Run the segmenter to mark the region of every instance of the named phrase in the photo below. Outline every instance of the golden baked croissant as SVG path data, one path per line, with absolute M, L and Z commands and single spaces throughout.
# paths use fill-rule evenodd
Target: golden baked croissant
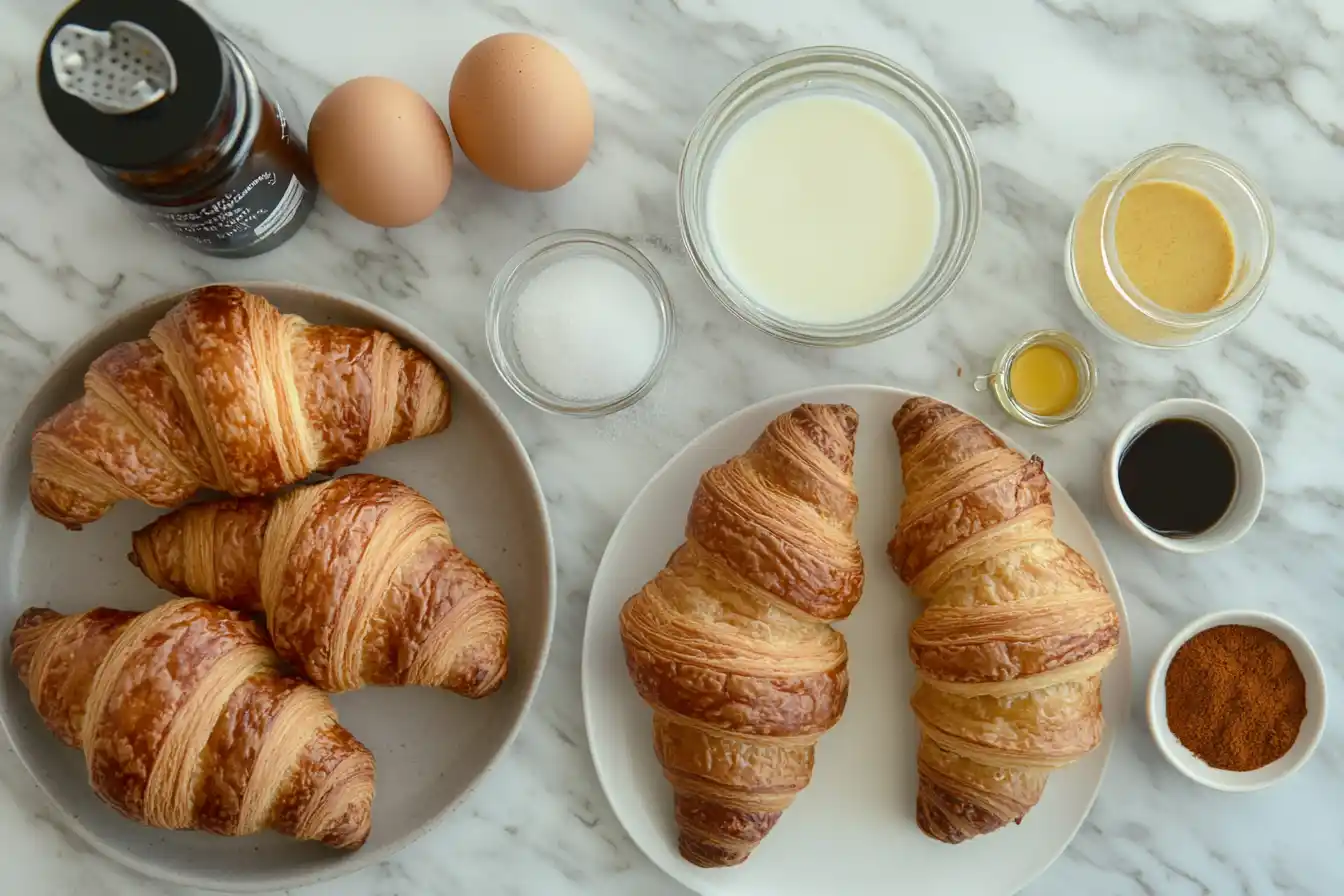
M 147 338 L 117 345 L 95 360 L 85 378 L 85 394 L 42 423 L 33 435 L 30 496 L 37 511 L 74 529 L 100 517 L 118 501 L 130 498 L 163 508 L 176 507 L 204 487 L 240 496 L 268 493 L 311 474 L 350 465 L 387 445 L 441 431 L 450 420 L 449 388 L 435 365 L 416 350 L 402 348 L 385 332 L 336 326 L 314 326 L 237 287 L 216 285 L 195 289 L 154 326 Z
M 277 651 L 324 691 L 340 692 L 370 684 L 439 686 L 473 698 L 488 695 L 499 687 L 507 667 L 508 620 L 505 604 L 495 583 L 453 544 L 445 519 L 427 499 L 399 481 L 361 473 L 296 488 L 279 497 L 253 497 L 189 505 L 166 515 L 134 534 L 131 559 L 160 588 L 241 609 L 264 612 Z
M 806 404 L 775 419 L 747 452 L 709 470 L 701 477 L 688 516 L 685 541 L 653 580 L 625 603 L 619 618 L 629 673 L 641 697 L 653 708 L 654 747 L 674 794 L 681 856 L 705 868 L 743 863 L 811 778 L 815 742 L 840 718 L 849 691 L 845 639 L 827 623 L 847 617 L 862 594 L 864 563 L 852 530 L 858 506 L 852 476 L 858 414 L 849 406 Z
M 197 600 L 173 600 L 143 614 L 101 608 L 69 617 L 46 609 L 29 609 L 17 620 L 11 635 L 13 666 L 47 726 L 67 745 L 83 751 L 91 784 L 97 795 L 130 819 L 158 828 L 199 830 L 228 835 L 244 835 L 267 829 L 340 848 L 358 849 L 369 836 L 374 783 L 374 757 L 339 722 L 328 697 L 312 686 L 279 670 L 279 660 L 259 626 L 235 612 Z
M 1103 725 L 1099 674 L 1117 653 L 1120 623 L 1110 596 L 1087 561 L 1052 534 L 1054 511 L 1042 460 L 1014 452 L 978 420 L 930 397 L 907 400 L 895 417 L 906 494 L 889 554 L 899 576 L 927 606 L 909 632 L 909 649 L 921 682 L 910 700 L 922 733 L 918 756 L 917 823 L 928 836 L 953 844 L 1017 821 L 1039 800 L 1050 770 L 1076 760 L 1099 744 Z

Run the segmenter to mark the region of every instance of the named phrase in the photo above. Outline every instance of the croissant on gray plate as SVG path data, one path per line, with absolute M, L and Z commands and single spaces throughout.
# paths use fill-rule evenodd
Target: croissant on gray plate
M 423 496 L 399 481 L 363 473 L 296 487 L 281 495 L 194 503 L 163 516 L 133 535 L 131 559 L 155 584 L 174 593 L 207 599 L 238 609 L 266 613 L 266 625 L 280 654 L 324 690 L 338 692 L 373 684 L 438 686 L 473 698 L 490 695 L 501 685 L 507 669 L 508 613 L 499 588 L 483 570 L 455 546 L 443 515 Z
M 241 496 L 269 493 L 314 473 L 351 465 L 383 447 L 443 430 L 451 420 L 448 385 L 435 365 L 419 351 L 402 347 L 385 331 L 310 324 L 298 316 L 281 313 L 265 299 L 234 286 L 214 285 L 192 291 L 153 327 L 148 337 L 114 346 L 94 361 L 84 380 L 85 394 L 42 423 L 32 437 L 31 501 L 38 512 L 73 529 L 102 517 L 118 500 L 138 500 L 163 509 L 180 505 L 202 488 Z
M 12 664 L 40 716 L 60 741 L 84 753 L 90 783 L 97 795 L 127 817 L 153 827 L 241 835 L 268 830 L 341 848 L 359 848 L 369 836 L 375 764 L 371 753 L 342 726 L 326 694 L 286 672 L 260 627 L 239 613 L 197 600 L 177 599 L 142 614 L 102 608 L 69 617 L 46 609 L 28 609 L 17 621 L 11 634 Z

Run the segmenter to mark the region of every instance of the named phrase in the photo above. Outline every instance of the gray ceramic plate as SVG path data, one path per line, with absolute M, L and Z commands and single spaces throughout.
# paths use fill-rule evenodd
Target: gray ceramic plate
M 17 753 L 72 828 L 104 854 L 147 875 L 178 883 L 217 889 L 256 891 L 302 885 L 345 874 L 382 860 L 419 837 L 461 801 L 500 756 L 516 734 L 539 681 L 549 645 L 554 607 L 554 558 L 544 498 L 527 453 L 499 409 L 466 370 L 421 333 L 371 304 L 290 284 L 262 282 L 240 284 L 310 321 L 380 328 L 423 351 L 446 373 L 452 387 L 453 421 L 444 433 L 386 449 L 353 468 L 401 479 L 427 496 L 446 516 L 457 543 L 498 581 L 508 603 L 511 627 L 510 670 L 502 690 L 479 702 L 423 688 L 368 689 L 334 698 L 342 722 L 373 751 L 378 764 L 372 836 L 359 852 L 343 853 L 268 833 L 242 838 L 154 830 L 127 820 L 101 802 L 89 788 L 81 754 L 62 745 L 47 731 L 9 665 L 7 636 L 0 682 L 0 717 Z M 145 610 L 166 597 L 127 562 L 131 531 L 151 521 L 159 511 L 126 501 L 79 533 L 35 515 L 27 498 L 30 434 L 40 421 L 82 392 L 82 376 L 98 354 L 116 343 L 143 336 L 180 296 L 161 296 L 109 322 L 68 351 L 23 411 L 0 456 L 0 565 L 9 575 L 0 602 L 0 625 L 7 634 L 16 616 L 30 604 L 75 613 L 99 605 Z

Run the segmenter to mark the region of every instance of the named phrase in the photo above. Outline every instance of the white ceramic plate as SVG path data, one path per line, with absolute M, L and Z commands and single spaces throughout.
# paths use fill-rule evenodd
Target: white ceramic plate
M 539 682 L 549 644 L 554 606 L 554 562 L 545 502 L 526 452 L 501 412 L 466 370 L 419 332 L 372 305 L 290 284 L 242 283 L 244 287 L 313 322 L 380 328 L 421 350 L 445 372 L 452 390 L 453 421 L 444 433 L 385 449 L 352 468 L 401 479 L 427 496 L 445 514 L 458 544 L 499 582 L 510 611 L 510 669 L 502 690 L 479 702 L 424 688 L 371 688 L 333 698 L 342 722 L 373 751 L 378 766 L 371 838 L 363 848 L 350 854 L 268 833 L 242 838 L 154 830 L 127 820 L 101 802 L 89 788 L 81 754 L 60 744 L 46 729 L 10 667 L 7 645 L 0 680 L 0 717 L 18 755 L 60 811 L 66 823 L 101 852 L 145 874 L 178 883 L 217 889 L 257 891 L 297 886 L 335 877 L 383 860 L 425 832 L 468 793 L 512 741 Z M 0 625 L 7 634 L 16 616 L 30 604 L 76 613 L 98 605 L 144 610 L 167 598 L 126 560 L 132 531 L 156 518 L 158 510 L 125 501 L 103 518 L 74 533 L 35 514 L 28 500 L 29 438 L 38 422 L 82 392 L 82 375 L 97 355 L 115 343 L 144 336 L 180 296 L 167 294 L 107 323 L 66 353 L 29 403 L 0 455 L 0 566 L 8 575 L 0 603 Z
M 1057 481 L 1053 487 L 1057 533 L 1088 558 L 1116 599 L 1122 626 L 1121 651 L 1104 675 L 1103 698 L 1107 730 L 1100 747 L 1072 766 L 1053 773 L 1042 799 L 1022 823 L 953 847 L 923 836 L 915 822 L 917 726 L 906 702 L 916 680 L 906 649 L 906 634 L 919 605 L 890 568 L 884 549 L 894 530 L 903 493 L 898 447 L 890 421 L 901 404 L 916 393 L 893 388 L 861 385 L 821 388 L 777 397 L 743 410 L 714 426 L 675 456 L 638 495 L 612 536 L 594 581 L 586 625 L 582 672 L 585 717 L 591 750 L 602 787 L 630 836 L 663 871 L 704 896 L 780 896 L 829 893 L 941 893 L 982 896 L 1014 893 L 1057 858 L 1074 835 L 1096 797 L 1115 734 L 1128 717 L 1130 668 L 1127 621 L 1116 578 L 1084 514 Z M 772 418 L 803 402 L 848 402 L 860 412 L 855 479 L 861 502 L 857 527 L 868 570 L 864 594 L 852 617 L 838 625 L 849 644 L 851 689 L 843 719 L 819 741 L 813 780 L 744 865 L 726 869 L 699 869 L 679 857 L 670 791 L 651 745 L 651 714 L 627 679 L 617 617 L 623 602 L 655 574 L 682 539 L 685 515 L 702 471 L 746 449 Z

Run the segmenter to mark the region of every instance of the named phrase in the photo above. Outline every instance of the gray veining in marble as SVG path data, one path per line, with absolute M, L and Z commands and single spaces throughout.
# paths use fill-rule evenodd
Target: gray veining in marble
M 202 5 L 311 109 L 330 86 L 361 73 L 395 76 L 423 92 L 443 114 L 454 63 L 474 41 L 500 30 L 534 30 L 567 51 L 594 92 L 599 133 L 590 164 L 570 186 L 549 195 L 516 194 L 487 182 L 461 159 L 448 203 L 426 224 L 391 233 L 356 223 L 323 199 L 306 229 L 276 253 L 234 263 L 196 255 L 136 222 L 59 141 L 40 112 L 32 73 L 41 35 L 63 4 L 58 0 L 6 0 L 0 12 L 0 418 L 7 421 L 64 346 L 104 318 L 158 292 L 213 279 L 283 278 L 355 293 L 406 317 L 466 363 L 505 408 L 534 457 L 555 521 L 561 588 L 554 649 L 537 704 L 512 752 L 458 814 L 393 860 L 320 890 L 333 896 L 451 894 L 683 894 L 628 841 L 597 786 L 585 743 L 577 679 L 586 591 L 612 526 L 640 486 L 677 448 L 724 414 L 780 391 L 847 381 L 894 383 L 942 395 L 987 416 L 1046 458 L 1098 527 L 1123 586 L 1132 624 L 1136 702 L 1159 647 L 1183 622 L 1217 607 L 1259 607 L 1282 613 L 1310 634 L 1324 658 L 1334 694 L 1344 693 L 1344 467 L 1335 453 L 1344 436 L 1344 4 L 1329 0 L 947 0 L 943 2 L 662 0 L 588 2 L 396 0 L 318 4 L 291 0 L 216 0 Z M 863 348 L 829 352 L 780 344 L 734 320 L 703 289 L 679 248 L 674 201 L 675 171 L 684 137 L 712 93 L 742 68 L 776 51 L 814 43 L 849 43 L 890 55 L 942 89 L 970 127 L 985 179 L 985 218 L 968 272 L 947 300 L 914 330 Z M 1276 207 L 1278 255 L 1269 296 L 1247 325 L 1222 341 L 1172 354 L 1109 344 L 1076 313 L 1062 281 L 1062 243 L 1072 212 L 1096 177 L 1145 148 L 1176 140 L 1204 144 L 1237 159 L 1265 185 Z M 1170 769 L 1153 748 L 1139 707 L 1115 749 L 1100 800 L 1073 845 L 1027 892 L 1110 896 L 1344 892 L 1344 714 L 1337 706 L 1317 758 L 1292 780 L 1261 794 L 1205 792 Z M 681 337 L 662 385 L 638 408 L 602 422 L 546 417 L 513 397 L 491 367 L 482 337 L 486 289 L 496 269 L 521 244 L 552 229 L 599 227 L 631 238 L 662 270 L 679 308 Z M 1103 450 L 1124 419 L 1152 401 L 1192 395 L 1220 402 L 1252 425 L 1264 448 L 1270 485 L 1262 518 L 1246 540 L 1222 554 L 1192 558 L 1161 554 L 1125 534 L 1105 513 L 1097 474 Z M 1082 335 L 1102 368 L 1097 402 L 1080 421 L 1048 434 L 1011 426 L 970 383 L 1004 344 L 1025 330 L 1054 325 Z M 145 881 L 101 859 L 60 826 L 7 747 L 0 751 L 0 862 L 8 891 L 35 894 L 184 892 Z

